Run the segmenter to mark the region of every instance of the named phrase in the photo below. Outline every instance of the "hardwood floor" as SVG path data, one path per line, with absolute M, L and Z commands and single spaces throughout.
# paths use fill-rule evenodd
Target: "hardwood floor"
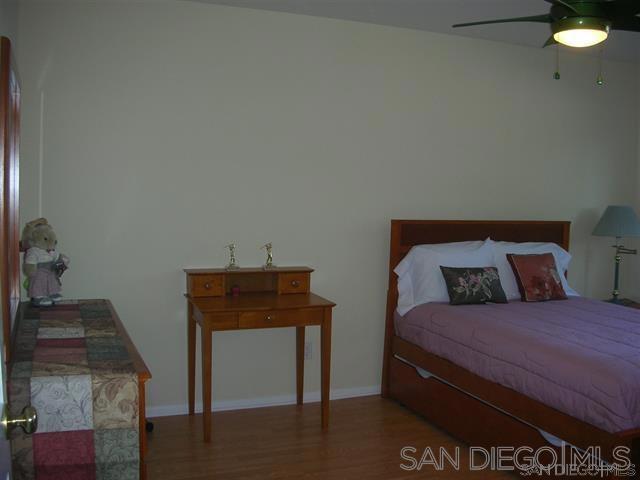
M 331 424 L 328 432 L 323 434 L 320 427 L 320 403 L 308 404 L 214 413 L 213 417 L 212 442 L 206 445 L 202 440 L 202 420 L 200 415 L 153 418 L 155 429 L 149 436 L 148 480 L 251 479 L 349 479 L 360 480 L 434 478 L 473 478 L 484 479 L 515 478 L 505 473 L 488 471 L 468 472 L 469 462 L 466 449 L 461 449 L 461 471 L 450 469 L 439 473 L 432 466 L 425 466 L 421 472 L 408 472 L 401 469 L 400 451 L 403 446 L 413 446 L 419 452 L 413 456 L 419 459 L 426 446 L 435 451 L 442 446 L 452 453 L 460 443 L 396 403 L 377 396 L 331 401 Z

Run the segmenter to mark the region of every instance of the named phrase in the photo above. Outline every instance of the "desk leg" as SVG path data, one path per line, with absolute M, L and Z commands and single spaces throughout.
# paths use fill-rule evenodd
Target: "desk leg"
M 204 441 L 211 442 L 211 405 L 212 391 L 211 387 L 212 379 L 212 337 L 213 331 L 209 328 L 205 327 L 206 322 L 202 322 L 201 334 L 202 356 L 202 397 Z
M 321 399 L 322 421 L 322 429 L 327 431 L 329 423 L 329 407 L 330 385 L 330 371 L 331 349 L 331 321 L 332 312 L 331 308 L 325 308 L 323 321 L 321 327 Z
M 297 399 L 297 405 L 303 405 L 304 378 L 304 364 L 305 342 L 305 326 L 296 327 L 296 377 Z
M 188 302 L 187 324 L 188 330 L 188 403 L 189 415 L 194 415 L 195 399 L 195 379 L 196 335 L 196 323 L 193 317 L 193 308 L 190 302 Z

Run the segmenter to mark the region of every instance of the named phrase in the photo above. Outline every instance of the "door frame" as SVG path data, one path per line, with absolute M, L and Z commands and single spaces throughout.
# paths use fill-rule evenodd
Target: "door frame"
M 11 360 L 11 336 L 13 324 L 20 301 L 20 280 L 19 199 L 19 153 L 21 88 L 15 60 L 11 46 L 11 41 L 6 37 L 0 37 L 0 196 L 0 223 L 1 227 L 0 242 L 0 280 L 3 345 L 5 363 Z

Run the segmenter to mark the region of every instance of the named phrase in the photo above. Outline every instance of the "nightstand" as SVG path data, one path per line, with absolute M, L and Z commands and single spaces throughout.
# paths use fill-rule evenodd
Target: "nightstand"
M 615 304 L 627 307 L 638 309 L 640 309 L 640 303 L 634 300 L 626 298 L 622 298 L 624 299 L 619 299 Z M 607 302 L 611 303 L 615 303 L 608 300 L 607 301 Z

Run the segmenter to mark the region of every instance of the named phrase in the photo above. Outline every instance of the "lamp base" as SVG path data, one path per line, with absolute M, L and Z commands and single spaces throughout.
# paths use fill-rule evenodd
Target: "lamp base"
M 621 305 L 625 302 L 621 299 L 617 297 L 612 297 L 612 298 L 605 300 L 605 301 L 609 303 Z

